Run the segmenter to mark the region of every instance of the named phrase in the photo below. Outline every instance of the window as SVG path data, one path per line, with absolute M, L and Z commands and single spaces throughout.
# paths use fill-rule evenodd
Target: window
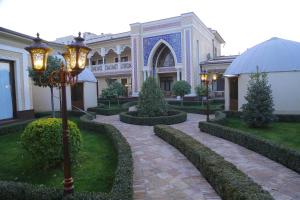
M 116 56 L 114 60 L 115 60 L 115 64 L 116 63 L 118 62 L 118 58 Z
M 96 65 L 96 61 L 92 61 L 91 63 L 92 65 Z
M 128 62 L 128 57 L 126 55 L 125 57 L 121 57 L 121 62 Z
M 99 59 L 98 62 L 98 64 L 103 64 L 103 59 Z

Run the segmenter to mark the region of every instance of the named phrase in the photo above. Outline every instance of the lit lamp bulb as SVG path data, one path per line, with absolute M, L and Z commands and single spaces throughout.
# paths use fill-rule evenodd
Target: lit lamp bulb
M 214 73 L 212 79 L 213 77 L 213 81 L 216 81 L 217 79 L 217 75 L 215 74 Z

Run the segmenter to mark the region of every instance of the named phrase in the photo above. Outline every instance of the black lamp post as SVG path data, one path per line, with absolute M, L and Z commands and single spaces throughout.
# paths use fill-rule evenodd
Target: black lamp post
M 62 92 L 61 107 L 62 127 L 64 159 L 64 195 L 73 193 L 74 189 L 73 183 L 73 179 L 71 175 L 71 166 L 69 148 L 69 135 L 67 113 L 66 88 L 66 84 L 74 85 L 77 80 L 77 76 L 85 67 L 87 56 L 90 51 L 90 48 L 86 47 L 84 43 L 84 39 L 81 37 L 81 33 L 79 33 L 79 36 L 74 38 L 75 42 L 71 44 L 66 46 L 67 52 L 63 53 L 64 58 L 66 63 L 66 69 L 62 62 L 60 69 L 52 73 L 49 77 L 50 83 L 60 86 Z M 35 38 L 33 43 L 31 46 L 24 48 L 31 54 L 32 69 L 41 74 L 46 70 L 47 66 L 47 61 L 48 55 L 51 49 L 39 38 L 39 34 L 37 34 L 37 38 Z
M 204 69 L 201 73 L 201 81 L 205 84 L 206 88 L 206 102 L 207 100 L 206 107 L 206 121 L 208 122 L 210 120 L 209 117 L 209 89 L 208 91 L 209 82 L 210 82 L 208 78 L 208 72 L 205 70 Z M 217 79 L 217 74 L 213 74 L 212 79 L 212 81 L 216 81 Z

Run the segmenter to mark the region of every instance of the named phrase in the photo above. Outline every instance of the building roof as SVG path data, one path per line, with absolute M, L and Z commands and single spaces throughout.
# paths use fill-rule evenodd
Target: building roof
M 18 32 L 2 27 L 0 27 L 0 32 L 2 32 L 6 34 L 12 35 L 16 37 L 22 38 L 23 39 L 32 41 L 35 37 L 30 36 L 22 33 Z M 49 44 L 61 46 L 61 44 L 60 43 L 45 41 L 44 39 L 43 41 Z
M 89 68 L 85 68 L 78 76 L 78 82 L 97 82 L 97 80 L 94 75 Z
M 257 70 L 257 65 L 260 72 L 279 72 L 296 71 L 300 71 L 300 43 L 298 42 L 283 39 L 274 37 L 251 48 L 246 51 L 235 59 L 225 72 L 225 76 L 235 75 L 249 73 L 255 73 Z
M 203 66 L 211 65 L 220 64 L 229 64 L 233 62 L 233 60 L 238 56 L 236 55 L 231 55 L 229 56 L 219 56 L 209 60 L 201 62 L 200 65 Z

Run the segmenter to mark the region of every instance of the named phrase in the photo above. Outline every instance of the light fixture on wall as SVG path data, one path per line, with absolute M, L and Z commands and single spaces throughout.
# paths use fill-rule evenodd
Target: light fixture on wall
M 81 36 L 81 34 L 79 31 L 79 36 L 74 38 L 75 42 L 70 44 L 66 46 L 67 52 L 62 54 L 65 60 L 66 66 L 62 63 L 60 69 L 51 73 L 48 78 L 50 83 L 60 86 L 62 94 L 61 99 L 62 103 L 61 107 L 62 129 L 62 135 L 64 155 L 64 195 L 71 194 L 74 190 L 73 183 L 73 179 L 71 175 L 71 166 L 69 148 L 69 133 L 67 121 L 67 113 L 66 90 L 66 85 L 71 83 L 71 85 L 75 84 L 77 80 L 77 76 L 85 67 L 88 53 L 90 52 L 90 48 L 84 45 L 84 40 Z M 32 69 L 41 74 L 47 69 L 47 60 L 50 49 L 47 44 L 42 42 L 42 39 L 39 38 L 39 34 L 37 34 L 37 38 L 33 39 L 33 44 L 25 48 L 29 52 L 31 56 L 32 65 Z
M 209 120 L 209 97 L 208 84 L 209 86 L 208 74 L 207 70 L 203 70 L 201 73 L 201 80 L 206 86 L 206 119 L 208 123 Z

